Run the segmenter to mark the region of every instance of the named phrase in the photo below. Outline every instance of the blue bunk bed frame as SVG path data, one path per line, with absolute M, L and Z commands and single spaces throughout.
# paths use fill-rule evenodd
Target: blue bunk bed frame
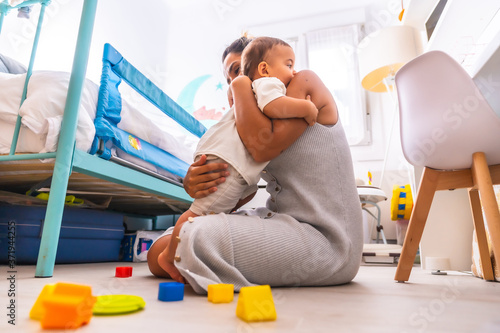
M 36 268 L 35 277 L 51 277 L 53 274 L 65 200 L 69 178 L 72 172 L 76 172 L 126 186 L 135 189 L 189 204 L 192 200 L 178 184 L 165 181 L 153 176 L 112 162 L 97 156 L 75 149 L 75 142 L 78 113 L 81 95 L 85 79 L 97 5 L 97 0 L 84 0 L 68 91 L 61 128 L 57 151 L 53 153 L 33 154 L 15 154 L 21 123 L 20 115 L 17 121 L 11 148 L 9 155 L 0 156 L 0 162 L 55 158 L 45 218 Z M 206 129 L 182 109 L 177 109 L 176 104 L 163 93 L 132 66 L 124 66 L 118 65 L 126 62 L 116 50 L 108 45 L 104 58 L 108 60 L 108 66 L 104 60 L 104 69 L 107 65 L 112 76 L 119 75 L 135 89 L 140 89 L 145 84 L 149 87 L 146 93 L 142 92 L 143 96 L 196 135 L 201 136 Z M 10 10 L 21 7 L 34 4 L 42 4 L 22 97 L 22 103 L 26 97 L 28 81 L 31 75 L 45 9 L 51 0 L 28 0 L 15 6 L 9 6 L 7 0 L 2 0 L 0 4 L 0 33 L 5 14 Z M 101 137 L 106 139 L 107 135 L 101 133 Z M 93 152 L 100 152 L 96 148 Z M 116 140 L 108 137 L 107 140 Z M 171 114 L 168 110 L 174 110 Z M 104 152 L 103 157 L 108 156 Z

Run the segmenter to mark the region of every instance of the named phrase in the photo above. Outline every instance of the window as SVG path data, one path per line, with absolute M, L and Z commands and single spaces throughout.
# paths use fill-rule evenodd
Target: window
M 317 73 L 335 98 L 339 112 L 340 118 L 350 145 L 368 144 L 370 136 L 367 128 L 366 105 L 364 101 L 364 92 L 360 83 L 357 53 L 356 52 L 360 34 L 360 25 L 350 25 L 313 31 L 305 34 L 307 60 L 308 68 Z
M 250 27 L 247 32 L 254 36 L 271 36 L 280 38 L 288 42 L 295 51 L 296 63 L 295 70 L 310 69 L 317 73 L 332 93 L 336 101 L 339 111 L 342 124 L 345 130 L 348 141 L 351 146 L 371 144 L 370 119 L 366 111 L 365 94 L 360 82 L 358 65 L 357 46 L 361 36 L 361 26 L 366 20 L 364 9 L 354 9 L 343 11 L 323 14 Z M 331 27 L 334 21 L 336 26 Z

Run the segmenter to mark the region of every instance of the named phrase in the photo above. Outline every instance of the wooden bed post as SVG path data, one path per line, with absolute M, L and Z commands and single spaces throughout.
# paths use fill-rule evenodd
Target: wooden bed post
M 85 0 L 83 6 L 77 42 L 64 112 L 53 175 L 50 193 L 45 219 L 36 269 L 35 277 L 51 277 L 53 273 L 61 226 L 68 181 L 72 168 L 72 161 L 74 156 L 76 131 L 81 93 L 85 80 L 97 4 L 97 0 Z

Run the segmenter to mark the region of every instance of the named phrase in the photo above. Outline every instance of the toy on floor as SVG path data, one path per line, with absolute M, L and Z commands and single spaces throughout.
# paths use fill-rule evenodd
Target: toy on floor
M 229 303 L 233 301 L 234 295 L 234 284 L 212 284 L 208 286 L 208 301 L 214 303 Z
M 67 195 L 65 198 L 65 203 L 66 205 L 75 206 L 83 205 L 84 204 L 84 200 L 79 198 L 77 198 L 73 195 Z M 49 197 L 49 193 L 38 193 L 40 194 L 36 195 L 36 198 L 48 201 Z
M 184 285 L 183 283 L 175 282 L 163 282 L 159 284 L 158 300 L 166 302 L 176 301 L 180 301 L 183 300 L 184 294 Z
M 406 185 L 402 186 L 394 185 L 393 190 L 393 195 L 391 201 L 391 220 L 399 220 L 403 219 L 409 221 L 413 206 L 412 192 L 411 191 L 410 185 Z
M 115 276 L 115 277 L 124 278 L 131 277 L 132 275 L 132 267 L 116 267 Z
M 92 309 L 96 299 L 92 294 L 91 287 L 89 286 L 66 283 L 58 283 L 54 284 L 49 284 L 44 287 L 37 299 L 30 312 L 30 318 L 41 321 L 42 328 L 47 329 L 74 329 L 89 323 L 92 316 Z
M 270 285 L 263 285 L 259 286 L 241 287 L 236 310 L 236 316 L 247 322 L 268 321 L 276 320 L 277 316 L 272 295 Z
M 97 296 L 97 300 L 92 310 L 94 315 L 112 315 L 125 314 L 142 310 L 145 306 L 145 302 L 142 297 L 131 295 L 100 295 L 102 296 Z

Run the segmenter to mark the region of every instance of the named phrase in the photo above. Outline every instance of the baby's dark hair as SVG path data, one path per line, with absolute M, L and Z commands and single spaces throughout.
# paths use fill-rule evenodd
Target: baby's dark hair
M 280 39 L 272 37 L 258 37 L 253 40 L 244 50 L 242 54 L 242 64 L 243 74 L 246 75 L 253 81 L 253 76 L 260 62 L 264 61 L 267 54 L 272 48 L 278 45 L 281 45 L 290 47 L 290 45 L 284 41 Z
M 241 54 L 246 47 L 252 40 L 252 38 L 248 37 L 246 33 L 231 43 L 224 51 L 222 55 L 222 62 L 224 63 L 225 58 L 231 53 L 240 54 Z

